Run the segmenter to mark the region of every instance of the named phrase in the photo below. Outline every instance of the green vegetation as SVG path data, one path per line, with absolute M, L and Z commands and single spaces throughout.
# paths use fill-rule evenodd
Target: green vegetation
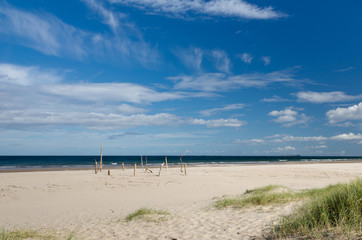
M 131 221 L 136 219 L 140 219 L 153 222 L 156 221 L 161 221 L 166 219 L 165 215 L 169 215 L 169 212 L 165 211 L 157 210 L 146 208 L 141 208 L 130 214 L 126 217 L 126 221 Z
M 56 238 L 52 235 L 40 233 L 34 230 L 19 230 L 7 231 L 3 229 L 2 230 L 0 234 L 0 240 L 15 240 L 30 239 L 45 240 L 49 240 L 54 239 Z
M 362 179 L 360 179 L 347 184 L 340 184 L 334 185 L 318 190 L 311 190 L 308 194 L 312 195 L 312 199 L 294 214 L 290 216 L 282 218 L 279 224 L 274 227 L 273 238 L 285 238 L 296 237 L 324 239 L 331 239 L 336 238 L 341 239 L 345 238 L 350 239 L 362 239 Z
M 269 185 L 269 186 L 253 189 L 255 190 L 248 190 L 241 196 L 234 198 L 226 198 L 216 201 L 215 206 L 216 208 L 220 209 L 228 207 L 238 208 L 242 208 L 250 206 L 261 206 L 273 204 L 280 204 L 285 203 L 303 198 L 303 194 L 294 193 L 288 189 L 284 187 L 275 185 Z

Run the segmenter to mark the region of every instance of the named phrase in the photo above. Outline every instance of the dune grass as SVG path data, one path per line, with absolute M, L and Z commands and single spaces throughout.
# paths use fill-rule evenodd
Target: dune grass
M 242 195 L 238 197 L 234 198 L 224 198 L 219 200 L 215 202 L 215 208 L 221 209 L 229 207 L 236 208 L 242 208 L 250 206 L 263 206 L 273 204 L 280 204 L 289 202 L 297 200 L 305 196 L 300 194 L 295 193 L 284 187 L 276 185 L 267 185 L 269 186 L 254 189 L 252 190 L 248 190 Z
M 332 185 L 322 189 L 316 190 L 311 190 L 306 193 L 312 196 L 311 200 L 308 202 L 294 214 L 281 219 L 279 223 L 275 226 L 272 234 L 273 238 L 290 238 L 292 237 L 318 239 L 362 239 L 362 178 L 347 184 L 340 184 Z
M 48 240 L 55 239 L 55 236 L 48 234 L 41 233 L 37 231 L 33 230 L 15 230 L 9 231 L 2 229 L 0 233 L 0 240 L 14 240 L 31 239 L 44 240 Z
M 126 221 L 130 221 L 138 219 L 155 222 L 164 220 L 165 220 L 167 215 L 169 215 L 169 212 L 161 210 L 157 210 L 148 208 L 141 208 L 128 215 L 125 219 Z

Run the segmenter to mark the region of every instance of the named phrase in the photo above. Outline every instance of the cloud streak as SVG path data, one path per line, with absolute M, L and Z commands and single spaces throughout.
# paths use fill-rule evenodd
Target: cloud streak
M 204 73 L 193 75 L 181 75 L 167 78 L 176 82 L 175 89 L 181 89 L 196 90 L 208 92 L 216 92 L 229 91 L 234 89 L 247 88 L 260 88 L 265 87 L 274 83 L 280 83 L 290 85 L 296 85 L 300 83 L 294 76 L 295 68 L 292 68 L 283 70 L 266 73 L 256 73 L 236 75 L 231 75 L 223 73 Z
M 343 92 L 339 91 L 329 92 L 318 92 L 309 91 L 305 91 L 296 93 L 298 100 L 299 101 L 303 102 L 318 103 L 323 103 L 342 102 L 353 101 L 355 100 L 362 99 L 362 95 L 353 96 L 349 95 L 347 95 Z
M 276 11 L 271 7 L 260 7 L 242 0 L 213 0 L 209 1 L 199 0 L 166 0 L 108 0 L 111 2 L 131 6 L 133 6 L 151 13 L 164 15 L 174 17 L 186 18 L 191 15 L 201 15 L 217 17 L 229 17 L 251 19 L 275 19 L 287 16 L 286 14 Z
M 117 14 L 110 11 L 96 1 L 87 0 L 86 2 L 93 10 L 98 12 L 102 17 L 102 22 L 108 25 L 112 29 L 112 33 L 96 33 L 83 30 L 75 27 L 64 22 L 55 16 L 48 13 L 30 12 L 18 9 L 6 3 L 0 3 L 0 34 L 8 37 L 8 41 L 13 42 L 40 52 L 46 55 L 84 60 L 89 58 L 96 59 L 97 61 L 110 59 L 121 61 L 132 59 L 135 62 L 144 65 L 153 64 L 157 62 L 159 57 L 158 52 L 142 39 L 142 37 L 135 27 L 131 24 L 120 24 L 119 18 L 121 14 Z M 123 22 L 127 21 L 123 18 Z

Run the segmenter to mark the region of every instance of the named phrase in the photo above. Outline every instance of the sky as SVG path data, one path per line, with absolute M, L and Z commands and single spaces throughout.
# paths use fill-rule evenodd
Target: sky
M 0 155 L 90 155 L 99 154 L 102 142 L 104 155 L 269 155 L 362 156 L 362 0 L 324 2 L 312 0 L 81 0 L 66 1 L 62 0 L 0 0 Z

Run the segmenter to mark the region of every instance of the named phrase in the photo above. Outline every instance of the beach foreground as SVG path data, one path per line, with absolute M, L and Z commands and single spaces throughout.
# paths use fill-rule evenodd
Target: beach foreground
M 340 182 L 348 182 L 362 176 L 362 162 L 355 163 L 327 163 L 240 165 L 196 166 L 187 169 L 187 175 L 175 167 L 162 170 L 161 176 L 157 176 L 159 172 L 159 167 L 151 168 L 152 173 L 139 168 L 134 176 L 134 169 L 112 169 L 110 177 L 105 169 L 97 174 L 93 170 L 25 172 L 0 173 L 0 227 L 7 230 L 18 229 L 32 229 L 51 233 L 62 238 L 73 234 L 78 239 L 245 239 L 258 239 L 278 218 L 291 212 L 299 204 L 289 203 L 284 205 L 261 207 L 252 207 L 240 210 L 230 209 L 215 209 L 213 203 L 225 195 L 232 196 L 241 194 L 248 190 L 272 184 L 282 185 L 293 190 L 298 190 L 323 187 Z M 128 214 L 145 207 L 165 211 L 169 214 L 153 221 L 145 219 L 130 221 L 125 220 Z

